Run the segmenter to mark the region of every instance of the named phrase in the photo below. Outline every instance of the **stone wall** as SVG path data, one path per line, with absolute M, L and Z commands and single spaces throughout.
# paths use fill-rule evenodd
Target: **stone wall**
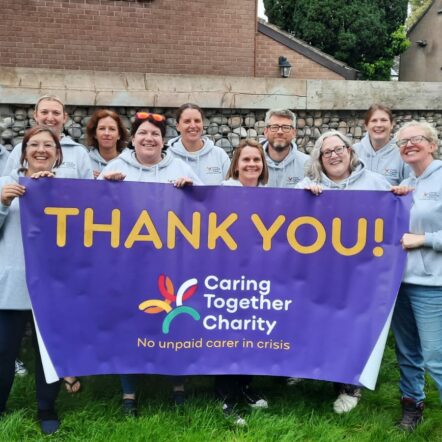
M 66 103 L 70 119 L 66 127 L 67 132 L 76 139 L 82 141 L 85 126 L 89 117 L 97 108 L 112 108 L 122 115 L 128 126 L 136 111 L 145 109 L 165 114 L 168 118 L 167 138 L 175 136 L 174 109 L 187 102 L 197 103 L 206 110 L 205 131 L 220 145 L 230 152 L 243 136 L 261 136 L 263 132 L 265 110 L 271 108 L 291 108 L 298 114 L 298 145 L 308 153 L 319 134 L 331 128 L 336 128 L 358 140 L 363 134 L 363 115 L 372 103 L 380 102 L 392 108 L 396 119 L 397 126 L 411 119 L 424 119 L 435 125 L 442 136 L 442 101 L 440 97 L 441 83 L 344 81 L 338 80 L 307 80 L 219 76 L 165 75 L 134 73 L 115 73 L 96 71 L 76 71 L 16 68 L 0 68 L 0 141 L 10 147 L 21 139 L 25 129 L 32 124 L 32 106 L 44 94 L 56 94 Z
M 228 154 L 237 146 L 242 138 L 248 137 L 262 139 L 264 127 L 265 110 L 235 109 L 206 109 L 204 125 L 206 135 L 214 140 L 215 144 L 225 149 Z M 300 149 L 309 153 L 320 134 L 330 129 L 335 129 L 350 137 L 354 142 L 359 141 L 364 134 L 363 111 L 327 110 L 295 111 L 297 115 L 297 143 Z M 33 106 L 7 105 L 0 105 L 0 142 L 10 149 L 21 140 L 26 129 L 36 123 L 32 118 Z M 69 119 L 65 126 L 65 132 L 78 141 L 84 143 L 85 128 L 90 116 L 98 108 L 82 106 L 67 106 Z M 394 111 L 395 121 L 394 132 L 404 123 L 413 119 L 418 120 L 426 120 L 437 128 L 439 135 L 439 153 L 442 154 L 442 111 L 407 111 Z M 128 129 L 136 111 L 146 110 L 167 115 L 167 126 L 166 139 L 177 136 L 175 125 L 175 108 L 152 108 L 114 107 L 113 109 L 121 115 Z

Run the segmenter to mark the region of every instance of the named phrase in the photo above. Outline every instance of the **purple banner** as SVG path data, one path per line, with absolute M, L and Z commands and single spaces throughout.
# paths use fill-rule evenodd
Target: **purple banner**
M 374 386 L 391 313 L 404 268 L 405 255 L 398 242 L 408 227 L 409 199 L 397 197 L 389 192 L 349 191 L 328 191 L 317 197 L 304 190 L 226 187 L 192 187 L 181 189 L 165 184 L 48 179 L 22 180 L 28 189 L 20 203 L 28 285 L 37 322 L 50 358 L 58 376 L 122 373 L 203 374 L 235 373 L 292 376 Z

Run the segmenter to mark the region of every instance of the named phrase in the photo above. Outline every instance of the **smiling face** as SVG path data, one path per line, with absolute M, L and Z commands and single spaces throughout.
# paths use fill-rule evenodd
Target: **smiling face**
M 98 143 L 99 149 L 112 150 L 116 150 L 117 146 L 117 143 L 120 138 L 119 133 L 119 129 L 116 121 L 112 118 L 108 116 L 99 120 L 96 127 L 95 137 Z
M 239 180 L 243 186 L 257 186 L 259 178 L 263 170 L 263 163 L 261 155 L 258 149 L 254 147 L 248 145 L 243 148 L 242 149 L 239 157 L 237 166 L 235 170 L 235 174 L 237 174 Z
M 64 111 L 62 104 L 60 102 L 51 100 L 43 100 L 38 104 L 38 108 L 34 112 L 34 118 L 39 125 L 43 125 L 49 127 L 58 135 L 62 134 L 63 127 L 67 119 L 67 115 Z
M 385 111 L 381 110 L 375 110 L 365 126 L 369 136 L 372 146 L 376 150 L 382 147 L 388 143 L 391 138 L 391 134 L 393 127 L 393 123 L 390 119 L 390 116 Z
M 203 131 L 203 119 L 201 113 L 196 109 L 187 108 L 181 113 L 180 118 L 176 126 L 181 135 L 183 144 L 186 148 L 194 145 L 197 143 L 201 144 L 200 149 L 202 146 L 201 138 Z
M 293 126 L 293 121 L 289 118 L 273 115 L 269 120 L 267 126 L 264 130 L 264 134 L 269 143 L 269 148 L 274 150 L 279 153 L 290 150 L 291 143 L 294 138 L 296 134 L 296 130 Z
M 51 171 L 58 158 L 58 154 L 55 141 L 51 135 L 47 132 L 40 132 L 29 139 L 26 145 L 26 150 L 25 159 L 28 165 L 28 173 L 30 174 L 41 171 Z
M 330 136 L 332 137 L 325 138 L 321 150 L 321 160 L 324 172 L 331 180 L 338 182 L 343 180 L 349 176 L 351 172 L 350 167 L 351 157 L 350 150 L 338 136 Z M 344 148 L 340 154 L 335 153 L 335 149 L 341 150 L 339 148 Z M 331 156 L 327 155 L 331 152 Z
M 163 146 L 163 138 L 160 129 L 148 121 L 144 121 L 138 128 L 133 137 L 132 142 L 138 160 L 141 164 L 151 166 L 161 162 L 161 153 Z
M 413 143 L 409 141 L 404 145 L 400 147 L 400 151 L 403 161 L 410 165 L 418 176 L 433 160 L 433 152 L 435 151 L 436 147 L 435 143 L 428 140 L 428 135 L 422 128 L 415 126 L 411 126 L 405 128 L 400 131 L 398 139 L 399 144 L 404 140 L 409 140 L 414 137 L 418 137 L 422 139 L 418 142 L 416 141 Z

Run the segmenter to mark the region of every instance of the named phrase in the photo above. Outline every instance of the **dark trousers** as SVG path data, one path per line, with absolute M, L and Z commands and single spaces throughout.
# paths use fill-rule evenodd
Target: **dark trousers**
M 253 377 L 252 375 L 215 375 L 215 390 L 216 394 L 223 402 L 230 403 L 235 403 L 239 401 L 241 397 L 242 390 L 251 384 Z
M 136 375 L 128 374 L 121 374 L 120 377 L 121 386 L 122 386 L 123 395 L 127 394 L 128 395 L 135 394 L 136 390 Z M 168 376 L 170 379 L 174 388 L 184 386 L 185 376 Z
M 51 384 L 46 383 L 36 336 L 33 318 L 30 310 L 0 310 L 0 412 L 3 412 L 13 384 L 15 373 L 15 360 L 18 356 L 27 321 L 31 322 L 33 333 L 33 344 L 35 352 L 35 379 L 37 404 L 39 410 L 53 410 L 56 398 L 58 394 L 60 383 L 59 381 Z

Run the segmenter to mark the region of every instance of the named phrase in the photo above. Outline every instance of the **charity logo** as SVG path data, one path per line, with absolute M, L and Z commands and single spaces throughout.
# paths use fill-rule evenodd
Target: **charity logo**
M 206 166 L 206 173 L 211 174 L 220 174 L 222 172 L 220 167 L 218 166 Z
M 384 174 L 385 176 L 394 177 L 398 177 L 398 171 L 397 169 L 385 168 L 384 170 Z
M 160 293 L 164 299 L 149 299 L 139 304 L 139 309 L 145 313 L 150 314 L 157 314 L 162 312 L 166 312 L 166 315 L 163 321 L 162 327 L 162 331 L 164 334 L 168 334 L 170 330 L 170 326 L 173 320 L 178 316 L 182 314 L 186 314 L 190 316 L 196 321 L 200 320 L 200 314 L 193 308 L 182 304 L 195 294 L 198 287 L 196 278 L 189 279 L 181 284 L 176 294 L 172 280 L 168 276 L 161 274 L 158 278 L 158 286 Z M 173 303 L 175 303 L 175 308 L 173 308 Z
M 290 185 L 295 185 L 301 180 L 298 177 L 294 176 L 291 176 L 287 177 L 287 184 Z

